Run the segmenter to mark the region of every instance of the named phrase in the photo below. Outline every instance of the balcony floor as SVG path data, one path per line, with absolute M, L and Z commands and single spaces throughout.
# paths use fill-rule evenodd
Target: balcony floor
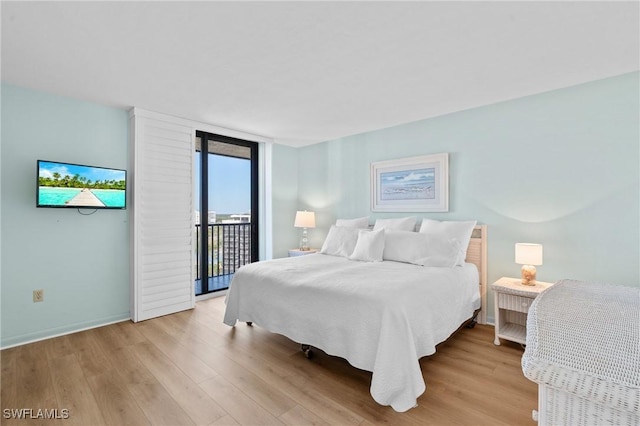
M 227 274 L 208 278 L 209 292 L 217 291 L 227 289 L 232 279 L 234 274 Z M 198 279 L 195 282 L 195 294 L 198 295 L 202 294 L 202 280 Z

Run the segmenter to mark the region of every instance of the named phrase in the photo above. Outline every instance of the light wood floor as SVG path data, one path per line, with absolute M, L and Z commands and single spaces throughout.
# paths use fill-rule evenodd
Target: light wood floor
M 255 326 L 249 327 L 242 323 L 230 328 L 221 323 L 224 306 L 222 297 L 197 303 L 196 309 L 135 324 L 126 322 L 1 351 L 1 409 L 68 409 L 71 417 L 65 420 L 19 420 L 0 418 L 1 425 L 57 424 L 64 425 L 205 425 L 322 424 L 355 425 L 387 424 L 398 425 L 532 425 L 531 412 L 537 405 L 536 385 L 523 377 L 520 365 L 522 350 L 519 345 L 506 343 L 498 347 L 493 345 L 493 328 L 489 326 L 462 329 L 439 347 L 436 354 L 420 361 L 428 390 L 418 399 L 419 406 L 401 414 L 375 403 L 369 393 L 371 374 L 351 367 L 347 362 L 316 350 L 313 360 L 304 359 L 298 344 Z

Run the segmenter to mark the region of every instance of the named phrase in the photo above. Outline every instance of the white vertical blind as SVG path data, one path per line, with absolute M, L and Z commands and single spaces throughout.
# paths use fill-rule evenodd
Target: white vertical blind
M 194 131 L 192 127 L 154 117 L 137 114 L 134 108 L 131 117 L 131 165 L 132 187 L 131 223 L 132 259 L 131 266 L 132 280 L 131 309 L 132 320 L 136 322 L 192 308 L 195 302 L 193 269 L 194 261 L 193 177 Z

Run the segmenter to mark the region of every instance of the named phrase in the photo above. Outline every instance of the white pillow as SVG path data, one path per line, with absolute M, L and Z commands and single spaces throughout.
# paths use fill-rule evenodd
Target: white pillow
M 383 252 L 385 245 L 385 230 L 382 229 L 375 231 L 364 230 L 360 229 L 358 235 L 358 239 L 354 250 L 349 259 L 370 262 L 377 262 L 383 260 Z
M 347 227 L 340 227 L 332 225 L 321 249 L 320 253 L 335 256 L 348 257 L 353 253 L 358 237 L 359 229 Z
M 420 233 L 405 231 L 387 231 L 385 235 L 385 243 L 383 255 L 383 259 L 414 264 L 422 266 L 445 267 L 455 267 L 460 249 L 460 242 L 452 238 L 448 238 L 443 234 Z
M 369 224 L 369 217 L 360 217 L 362 218 L 348 219 L 337 219 L 336 226 L 341 227 L 364 228 L 368 228 Z
M 466 254 L 472 233 L 477 221 L 440 221 L 423 218 L 419 233 L 443 234 L 449 238 L 454 238 L 460 242 L 460 250 L 456 264 L 461 266 L 464 265 Z
M 417 218 L 415 217 L 405 217 L 407 218 L 389 219 L 377 219 L 373 229 L 376 230 L 383 228 L 389 230 L 393 230 L 414 231 Z

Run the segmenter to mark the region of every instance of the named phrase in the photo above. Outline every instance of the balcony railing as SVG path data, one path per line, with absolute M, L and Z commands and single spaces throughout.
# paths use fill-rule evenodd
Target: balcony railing
M 207 225 L 208 231 L 208 245 L 209 249 L 208 258 L 208 279 L 234 274 L 237 269 L 246 264 L 251 262 L 251 223 L 217 223 Z M 202 233 L 200 224 L 196 224 L 196 264 L 194 265 L 196 269 L 196 280 L 201 280 L 201 243 Z

